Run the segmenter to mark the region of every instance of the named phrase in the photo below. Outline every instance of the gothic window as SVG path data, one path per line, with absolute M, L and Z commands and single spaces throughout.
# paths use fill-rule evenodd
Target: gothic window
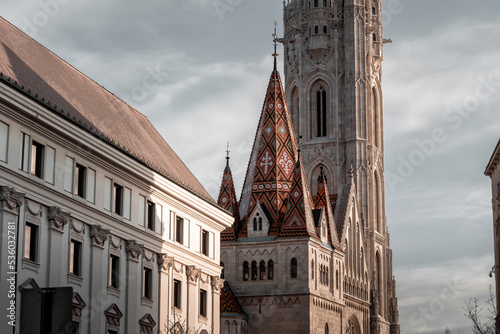
M 260 264 L 260 280 L 265 280 L 266 278 L 266 265 L 265 261 L 261 261 Z
M 329 327 L 327 322 L 325 325 L 325 334 L 329 334 Z
M 380 192 L 380 182 L 379 177 L 377 172 L 376 170 L 374 174 L 375 192 L 374 196 L 375 204 L 375 222 L 376 226 L 375 227 L 379 233 L 382 233 L 381 222 L 381 217 Z
M 252 262 L 251 273 L 251 279 L 253 280 L 257 280 L 258 275 L 257 272 L 257 265 L 256 261 L 254 261 Z
M 377 37 L 375 33 L 372 35 L 372 37 L 373 41 L 377 41 Z
M 336 281 L 336 289 L 339 289 L 339 273 L 337 269 L 336 274 L 336 279 L 335 277 Z
M 318 7 L 319 5 L 319 1 L 318 0 L 314 0 L 314 7 Z
M 326 34 L 327 34 L 327 26 L 323 26 L 323 33 Z
M 243 264 L 243 279 L 244 281 L 248 281 L 249 279 L 249 264 L 246 260 Z
M 311 8 L 311 1 L 309 1 L 308 6 L 310 10 Z
M 314 275 L 315 271 L 314 264 L 314 260 L 311 260 L 311 279 L 314 280 Z
M 327 0 L 323 0 L 323 7 L 327 7 Z
M 317 133 L 317 137 L 325 137 L 327 131 L 326 118 L 327 112 L 326 103 L 327 101 L 326 92 L 322 85 L 316 92 L 316 121 Z
M 328 267 L 326 267 L 325 278 L 325 282 L 326 286 L 329 286 L 329 280 L 328 276 L 329 272 Z
M 268 280 L 273 280 L 274 278 L 274 264 L 273 260 L 269 260 L 268 265 Z
M 374 7 L 372 7 L 372 15 L 376 15 L 376 8 Z
M 257 222 L 257 218 L 254 217 L 253 221 L 254 231 L 257 231 L 258 229 Z
M 319 27 L 317 26 L 315 26 L 314 31 L 315 34 L 318 34 L 319 32 Z
M 291 263 L 291 278 L 297 278 L 298 274 L 297 262 L 296 258 L 292 258 Z
M 259 217 L 258 221 L 259 225 L 259 231 L 262 231 L 262 217 Z

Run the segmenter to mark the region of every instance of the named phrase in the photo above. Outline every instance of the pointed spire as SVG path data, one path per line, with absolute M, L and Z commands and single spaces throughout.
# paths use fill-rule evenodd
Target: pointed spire
M 236 232 L 239 220 L 239 209 L 235 190 L 234 183 L 231 170 L 229 166 L 229 144 L 228 142 L 226 161 L 227 161 L 226 166 L 224 170 L 221 186 L 217 203 L 224 209 L 231 213 L 235 219 L 235 220 L 232 226 L 221 232 L 221 241 L 236 241 Z
M 327 182 L 327 178 L 323 171 L 323 165 L 320 168 L 320 173 L 318 177 L 318 188 L 315 200 L 315 209 L 322 209 L 325 211 L 327 224 L 328 236 L 328 241 L 331 246 L 335 247 L 339 247 L 339 241 L 336 228 L 335 223 L 332 205 L 330 196 L 328 192 Z
M 274 59 L 274 72 L 277 72 L 277 58 L 279 55 L 277 52 L 277 44 L 278 40 L 277 31 L 277 23 L 278 22 L 274 21 L 274 32 L 272 36 L 273 36 L 274 44 L 274 51 L 273 55 Z

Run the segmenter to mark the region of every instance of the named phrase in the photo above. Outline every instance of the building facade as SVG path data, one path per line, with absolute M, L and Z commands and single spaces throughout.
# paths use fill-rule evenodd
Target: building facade
M 220 297 L 223 281 L 220 277 L 220 232 L 232 224 L 233 218 L 219 207 L 145 117 L 4 20 L 0 18 L 0 223 L 3 237 L 0 241 L 0 302 L 1 316 L 0 333 L 18 333 L 43 328 L 59 333 L 188 333 L 219 333 L 220 315 Z M 49 303 L 54 316 L 50 317 L 45 309 L 28 304 L 27 291 L 39 299 L 52 288 L 72 287 L 70 306 L 65 310 Z M 60 324 L 56 321 L 69 311 L 69 322 Z
M 399 316 L 396 293 L 396 284 L 392 274 L 392 254 L 385 216 L 383 128 L 381 83 L 383 46 L 381 0 L 290 0 L 284 2 L 284 36 L 280 40 L 284 46 L 284 86 L 275 67 L 270 80 L 241 196 L 238 201 L 226 166 L 218 203 L 235 214 L 235 225 L 221 234 L 221 260 L 224 267 L 224 276 L 242 307 L 238 315 L 247 317 L 248 333 L 278 332 L 313 333 L 399 333 Z M 222 333 L 235 333 L 229 317 L 222 312 Z
M 500 141 L 499 141 L 485 170 L 485 175 L 490 177 L 492 182 L 492 199 L 493 221 L 493 229 L 494 251 L 495 264 L 493 268 L 493 272 L 495 275 L 496 307 L 497 314 L 495 319 L 496 333 L 500 332 L 500 279 L 500 233 L 499 229 L 500 217 L 500 171 L 499 167 L 500 157 Z

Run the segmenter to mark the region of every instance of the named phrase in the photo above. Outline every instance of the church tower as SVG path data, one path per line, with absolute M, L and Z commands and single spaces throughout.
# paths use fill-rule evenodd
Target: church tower
M 397 324 L 398 320 L 394 281 L 392 275 L 392 255 L 385 215 L 383 119 L 381 81 L 383 52 L 383 42 L 382 27 L 381 0 L 285 0 L 284 5 L 284 54 L 285 90 L 294 128 L 299 140 L 307 180 L 315 194 L 315 180 L 321 172 L 328 178 L 332 201 L 336 200 L 342 185 L 348 183 L 348 172 L 352 167 L 357 199 L 359 205 L 362 224 L 364 228 L 370 279 L 372 283 L 372 321 Z

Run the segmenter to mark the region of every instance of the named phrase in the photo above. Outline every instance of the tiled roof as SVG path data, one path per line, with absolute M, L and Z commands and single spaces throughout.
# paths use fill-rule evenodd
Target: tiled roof
M 239 302 L 237 298 L 234 294 L 229 285 L 227 281 L 225 281 L 221 292 L 220 299 L 220 309 L 221 313 L 230 313 L 242 315 L 246 317 L 246 315 Z
M 87 77 L 12 25 L 0 16 L 0 81 L 10 84 L 72 122 L 82 127 L 108 144 L 127 154 L 186 189 L 206 200 L 214 203 L 212 198 L 145 116 Z
M 229 166 L 229 158 L 227 158 L 227 163 L 224 171 L 220 190 L 217 203 L 223 208 L 232 214 L 235 220 L 232 226 L 227 228 L 221 232 L 221 241 L 236 241 L 236 236 L 237 224 L 239 221 L 239 211 L 237 199 L 235 191 L 234 183 L 230 167 Z

